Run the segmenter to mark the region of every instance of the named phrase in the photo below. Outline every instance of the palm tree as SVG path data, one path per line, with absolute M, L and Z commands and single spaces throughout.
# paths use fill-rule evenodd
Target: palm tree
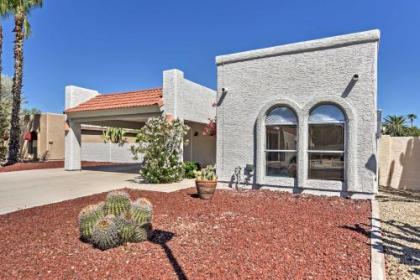
M 13 94 L 13 103 L 11 120 L 10 125 L 11 128 L 10 133 L 8 159 L 9 164 L 17 162 L 20 148 L 20 120 L 21 98 L 23 71 L 23 47 L 24 39 L 29 37 L 31 32 L 28 16 L 30 12 L 33 8 L 42 6 L 42 0 L 8 0 L 8 8 L 14 16 L 14 20 L 15 24 L 14 29 L 15 34 L 14 57 L 14 71 L 12 92 Z
M 404 136 L 407 128 L 405 124 L 407 119 L 403 116 L 392 115 L 388 115 L 384 120 L 384 125 L 386 134 L 388 134 L 392 136 Z
M 0 163 L 5 159 L 7 151 L 4 145 L 4 139 L 8 124 L 7 119 L 7 112 L 4 106 L 4 92 L 2 86 L 2 61 L 3 39 L 3 32 L 2 19 L 7 17 L 10 13 L 10 10 L 8 8 L 8 0 L 2 0 L 0 3 Z
M 413 123 L 416 118 L 417 120 L 417 116 L 415 114 L 411 113 L 412 114 L 408 114 L 407 117 L 410 121 L 411 127 L 413 127 Z

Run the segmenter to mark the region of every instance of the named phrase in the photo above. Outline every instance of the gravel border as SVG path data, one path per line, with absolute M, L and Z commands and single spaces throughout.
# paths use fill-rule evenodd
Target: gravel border
M 377 198 L 379 203 L 381 214 L 381 221 L 383 237 L 385 261 L 386 275 L 387 279 L 409 280 L 414 279 L 420 279 L 420 192 L 413 192 L 382 187 L 381 186 Z

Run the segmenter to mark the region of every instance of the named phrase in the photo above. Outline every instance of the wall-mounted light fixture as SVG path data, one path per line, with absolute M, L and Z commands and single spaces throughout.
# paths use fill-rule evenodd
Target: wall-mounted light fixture
M 352 78 L 353 81 L 358 81 L 359 77 L 359 75 L 358 74 L 354 74 Z

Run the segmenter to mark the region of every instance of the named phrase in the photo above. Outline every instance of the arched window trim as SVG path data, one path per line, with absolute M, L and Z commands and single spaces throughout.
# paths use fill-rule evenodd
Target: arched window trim
M 332 123 L 330 124 L 339 123 L 347 123 L 348 119 L 346 115 L 345 111 L 340 105 L 333 103 L 330 102 L 326 103 L 319 103 L 313 106 L 310 110 L 308 116 L 308 124 L 325 124 Z M 311 121 L 311 118 L 314 111 L 323 106 L 329 106 L 337 108 L 340 112 L 343 118 L 340 120 L 331 120 L 331 119 L 324 121 Z
M 268 125 L 298 125 L 298 117 L 296 113 L 293 109 L 286 105 L 275 105 L 268 110 L 265 117 L 265 124 Z M 269 119 L 269 115 L 273 113 L 275 111 L 283 108 L 288 110 L 287 114 L 291 113 L 293 115 L 291 116 L 286 116 L 285 118 L 291 117 L 294 119 L 292 121 L 288 120 L 282 121 L 270 121 Z M 284 118 L 282 115 L 281 118 Z

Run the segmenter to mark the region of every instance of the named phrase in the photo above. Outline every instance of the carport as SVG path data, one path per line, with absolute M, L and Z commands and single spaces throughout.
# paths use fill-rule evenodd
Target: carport
M 215 91 L 185 79 L 183 73 L 178 69 L 163 71 L 163 87 L 135 91 L 107 94 L 101 94 L 97 91 L 74 86 L 67 86 L 65 90 L 65 113 L 67 117 L 67 124 L 65 138 L 65 170 L 81 170 L 81 125 L 93 125 L 107 127 L 117 127 L 135 129 L 141 128 L 149 117 L 165 116 L 182 119 L 191 129 L 188 136 L 190 144 L 184 147 L 184 160 L 192 160 L 204 165 L 215 163 L 215 151 L 216 141 L 214 136 L 206 136 L 202 134 L 206 124 L 215 117 L 215 108 L 213 107 L 216 97 Z

